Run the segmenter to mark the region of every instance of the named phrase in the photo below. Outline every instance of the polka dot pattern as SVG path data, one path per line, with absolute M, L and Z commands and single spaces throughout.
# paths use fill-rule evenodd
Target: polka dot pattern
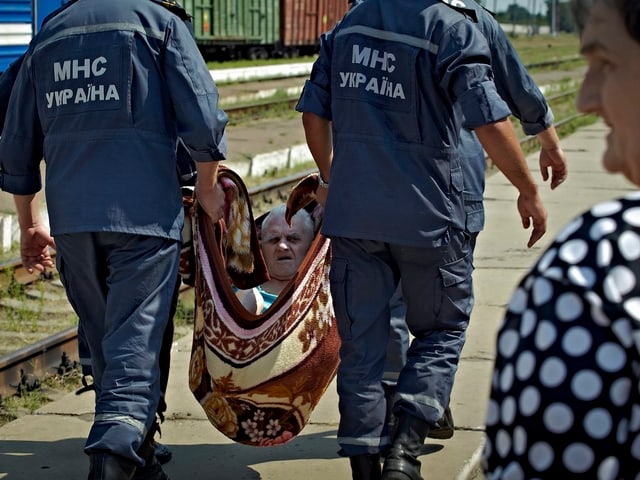
M 595 271 L 591 268 L 574 267 L 570 267 L 567 271 L 567 277 L 572 283 L 585 288 L 593 288 L 597 279 Z
M 584 258 L 588 251 L 588 246 L 585 241 L 580 239 L 576 239 L 567 242 L 559 248 L 559 258 L 564 261 L 570 263 L 575 264 L 581 262 Z
M 520 336 L 525 337 L 529 335 L 533 332 L 536 325 L 536 317 L 535 312 L 531 310 L 528 310 L 523 313 L 522 317 L 522 321 L 520 331 Z
M 547 478 L 587 478 L 607 480 L 640 479 L 640 191 L 622 198 L 598 204 L 566 226 L 515 290 L 498 334 L 496 358 L 486 423 L 487 440 L 483 455 L 483 466 L 487 478 L 505 480 Z
M 536 366 L 536 358 L 532 352 L 523 352 L 518 358 L 516 362 L 516 375 L 519 380 L 527 379 L 531 377 Z
M 594 222 L 594 223 L 589 232 L 589 237 L 593 240 L 600 240 L 604 236 L 615 232 L 616 226 L 616 222 L 610 219 L 606 218 Z
M 572 426 L 574 418 L 570 408 L 567 404 L 560 403 L 549 405 L 549 407 L 543 412 L 543 421 L 547 429 L 551 432 L 557 434 L 567 432 Z
M 592 401 L 600 395 L 602 391 L 602 381 L 599 375 L 590 370 L 581 370 L 573 378 L 570 385 L 570 389 L 574 397 L 583 401 Z
M 557 358 L 553 357 L 545 360 L 542 364 L 539 375 L 540 377 L 540 382 L 547 387 L 553 387 L 561 385 L 566 380 L 566 368 L 563 362 Z
M 562 340 L 562 347 L 567 354 L 573 356 L 580 356 L 585 354 L 591 346 L 591 336 L 586 328 L 580 327 L 573 327 L 568 330 L 566 335 Z

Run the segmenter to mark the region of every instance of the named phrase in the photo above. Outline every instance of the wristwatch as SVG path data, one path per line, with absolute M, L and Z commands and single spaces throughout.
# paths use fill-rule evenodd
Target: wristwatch
M 321 173 L 319 171 L 318 173 L 318 177 L 319 185 L 321 188 L 328 189 L 329 185 L 329 183 L 324 180 Z

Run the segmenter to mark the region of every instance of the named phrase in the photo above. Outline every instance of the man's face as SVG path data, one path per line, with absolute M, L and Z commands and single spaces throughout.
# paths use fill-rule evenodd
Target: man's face
M 297 214 L 292 220 L 292 226 L 288 226 L 283 216 L 279 216 L 269 219 L 268 224 L 263 226 L 261 233 L 261 247 L 270 277 L 279 280 L 290 280 L 295 274 L 300 264 L 304 258 L 313 239 L 313 232 L 304 229 L 304 219 Z
M 581 51 L 588 62 L 588 69 L 577 102 L 577 108 L 584 113 L 594 113 L 602 117 L 611 130 L 607 138 L 607 148 L 603 158 L 603 163 L 606 170 L 613 173 L 622 173 L 635 184 L 640 185 L 640 102 L 640 44 L 629 35 L 619 12 L 609 0 L 596 0 L 581 38 Z

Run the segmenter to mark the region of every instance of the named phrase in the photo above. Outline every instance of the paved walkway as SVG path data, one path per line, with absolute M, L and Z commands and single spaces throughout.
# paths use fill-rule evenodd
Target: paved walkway
M 525 248 L 529 232 L 522 231 L 515 206 L 516 192 L 500 173 L 488 178 L 486 194 L 487 221 L 486 230 L 479 238 L 476 254 L 475 286 L 477 299 L 452 398 L 452 407 L 457 431 L 451 440 L 429 441 L 430 445 L 443 447 L 439 451 L 422 457 L 424 478 L 438 480 L 482 478 L 477 462 L 483 439 L 483 424 L 494 351 L 495 335 L 505 306 L 514 286 L 563 224 L 594 202 L 622 195 L 633 188 L 623 177 L 604 174 L 599 160 L 605 145 L 606 128 L 601 122 L 582 129 L 561 141 L 570 161 L 570 178 L 557 191 L 551 192 L 546 185 L 540 185 L 549 213 L 549 232 L 540 245 L 530 249 Z M 299 436 L 283 446 L 258 448 L 233 443 L 213 428 L 188 389 L 187 372 L 191 338 L 185 337 L 175 341 L 168 399 L 168 417 L 162 428 L 162 441 L 172 449 L 174 457 L 164 468 L 173 480 L 192 480 L 207 479 L 226 480 L 351 479 L 348 461 L 337 456 L 336 432 L 338 423 L 336 385 L 331 385 L 312 416 L 311 421 Z M 0 479 L 17 480 L 85 479 L 89 460 L 81 451 L 92 420 L 92 394 L 77 396 L 72 393 L 44 407 L 32 415 L 23 417 L 0 428 Z M 537 155 L 529 156 L 530 166 L 538 178 Z

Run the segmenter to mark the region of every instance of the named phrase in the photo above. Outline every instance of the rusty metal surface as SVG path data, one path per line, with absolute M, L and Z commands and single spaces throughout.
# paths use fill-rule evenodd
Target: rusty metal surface
M 321 34 L 332 28 L 348 9 L 349 3 L 345 0 L 280 0 L 280 6 L 282 22 L 281 29 L 282 42 L 286 46 L 316 45 Z

